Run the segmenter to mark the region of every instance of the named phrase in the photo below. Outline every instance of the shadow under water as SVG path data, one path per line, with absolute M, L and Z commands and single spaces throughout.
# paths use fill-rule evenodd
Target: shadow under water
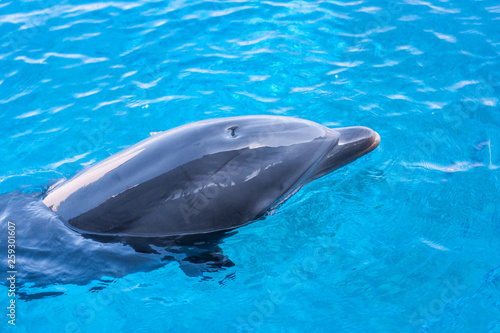
M 203 280 L 212 278 L 204 274 L 223 270 L 234 265 L 223 253 L 219 246 L 225 238 L 237 232 L 221 232 L 203 235 L 168 238 L 138 237 L 118 237 L 82 234 L 72 229 L 41 202 L 42 193 L 26 194 L 19 191 L 0 195 L 0 253 L 5 260 L 0 260 L 0 280 L 2 285 L 7 285 L 7 272 L 12 270 L 7 260 L 9 239 L 9 231 L 15 225 L 15 257 L 16 285 L 19 297 L 23 299 L 34 299 L 55 296 L 63 293 L 55 291 L 30 292 L 40 287 L 44 290 L 48 286 L 66 284 L 87 285 L 94 281 L 104 281 L 122 277 L 132 273 L 152 271 L 172 262 L 177 262 L 184 273 L 191 277 L 199 277 Z M 104 289 L 102 287 L 94 287 L 90 290 Z

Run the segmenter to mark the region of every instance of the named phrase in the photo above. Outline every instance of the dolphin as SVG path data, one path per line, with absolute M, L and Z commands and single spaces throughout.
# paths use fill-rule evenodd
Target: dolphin
M 85 234 L 112 236 L 166 237 L 204 234 L 232 230 L 259 219 L 270 213 L 306 184 L 335 170 L 374 150 L 379 145 L 380 136 L 374 131 L 366 127 L 348 127 L 332 129 L 311 121 L 296 118 L 277 116 L 241 116 L 200 121 L 155 134 L 140 142 L 99 162 L 69 179 L 59 183 L 48 190 L 43 202 L 48 207 L 72 228 Z

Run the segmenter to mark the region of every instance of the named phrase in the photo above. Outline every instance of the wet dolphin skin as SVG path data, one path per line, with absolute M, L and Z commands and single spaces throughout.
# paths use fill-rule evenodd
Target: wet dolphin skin
M 233 229 L 260 218 L 286 200 L 304 185 L 345 165 L 375 149 L 380 141 L 380 136 L 374 131 L 365 127 L 349 127 L 332 129 L 310 121 L 295 118 L 274 116 L 246 116 L 201 121 L 158 133 L 102 161 L 49 190 L 42 202 L 75 228 L 90 233 L 110 235 L 155 236 L 171 236 L 199 234 Z

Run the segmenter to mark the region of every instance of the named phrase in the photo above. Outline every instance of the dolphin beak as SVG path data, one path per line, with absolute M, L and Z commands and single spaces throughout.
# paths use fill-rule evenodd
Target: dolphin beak
M 343 152 L 346 158 L 349 156 L 353 156 L 355 158 L 353 160 L 370 152 L 378 146 L 380 142 L 380 137 L 378 133 L 374 131 L 369 128 L 360 126 L 354 127 L 348 127 L 344 128 L 334 129 L 340 136 L 337 149 L 338 148 Z
M 339 136 L 339 141 L 326 155 L 318 166 L 312 178 L 315 179 L 344 166 L 362 156 L 374 150 L 380 144 L 380 137 L 378 133 L 366 127 L 357 126 L 355 127 L 349 127 L 334 129 L 330 129 L 334 132 L 337 132 Z

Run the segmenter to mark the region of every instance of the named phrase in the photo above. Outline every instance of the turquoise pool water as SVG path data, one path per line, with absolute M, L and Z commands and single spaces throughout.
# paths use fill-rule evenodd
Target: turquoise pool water
M 380 0 L 326 1 L 101 1 L 0 1 L 0 206 L 2 266 L 0 293 L 0 330 L 8 332 L 306 332 L 500 332 L 500 88 L 500 7 L 496 1 Z M 65 232 L 61 221 L 51 218 L 38 199 L 49 182 L 74 175 L 77 171 L 149 136 L 149 132 L 160 131 L 201 119 L 251 114 L 273 114 L 307 118 L 331 127 L 365 125 L 379 132 L 383 141 L 375 151 L 344 168 L 305 186 L 272 216 L 242 228 L 219 246 L 234 266 L 203 273 L 203 277 L 187 275 L 176 261 L 159 263 L 156 257 L 127 262 L 122 254 L 116 261 L 112 252 L 138 257 L 130 247 L 99 244 Z M 17 223 L 18 272 L 41 272 L 33 279 L 19 280 L 15 328 L 7 323 L 8 289 L 6 284 L 7 220 Z M 52 283 L 47 277 L 64 276 L 69 279 Z

